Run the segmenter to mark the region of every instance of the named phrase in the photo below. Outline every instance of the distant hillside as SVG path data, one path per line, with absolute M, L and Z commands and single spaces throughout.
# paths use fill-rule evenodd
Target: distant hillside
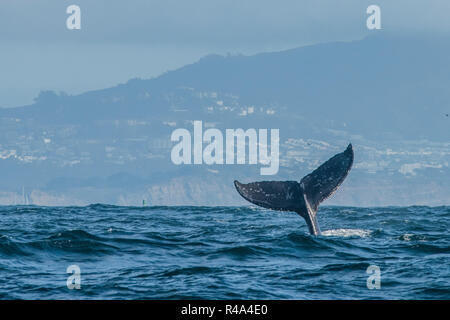
M 144 197 L 154 204 L 238 204 L 243 201 L 235 194 L 231 184 L 234 178 L 260 179 L 257 168 L 245 166 L 220 166 L 210 167 L 174 166 L 170 160 L 170 132 L 179 127 L 192 128 L 191 120 L 201 120 L 211 128 L 280 128 L 282 166 L 276 179 L 287 178 L 298 179 L 352 141 L 356 152 L 355 167 L 344 187 L 352 191 L 339 193 L 329 202 L 351 205 L 422 204 L 449 204 L 449 200 L 450 116 L 450 38 L 399 38 L 381 34 L 358 41 L 329 43 L 251 56 L 208 56 L 195 63 L 150 80 L 135 79 L 114 87 L 73 96 L 50 91 L 41 93 L 32 105 L 10 109 L 0 109 L 0 168 L 3 178 L 0 182 L 0 203 L 22 202 L 26 199 L 42 204 L 105 202 L 114 203 L 140 203 Z M 198 177 L 211 176 L 206 181 Z

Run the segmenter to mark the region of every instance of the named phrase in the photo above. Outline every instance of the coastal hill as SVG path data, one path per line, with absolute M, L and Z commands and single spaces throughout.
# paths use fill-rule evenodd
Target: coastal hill
M 127 205 L 138 205 L 144 200 L 151 204 L 229 205 L 244 203 L 233 189 L 232 180 L 299 179 L 329 157 L 345 148 L 350 141 L 355 147 L 355 166 L 342 188 L 327 204 L 368 205 L 448 204 L 450 169 L 450 38 L 397 37 L 380 33 L 357 41 L 328 43 L 250 56 L 237 55 L 229 56 L 209 55 L 194 63 L 151 79 L 134 79 L 114 87 L 73 95 L 50 91 L 41 92 L 32 105 L 0 110 L 0 169 L 2 176 L 0 183 L 0 204 L 29 203 L 48 205 L 84 204 L 99 202 Z M 259 166 L 238 165 L 206 166 L 175 166 L 170 159 L 171 146 L 170 133 L 177 128 L 192 130 L 193 120 L 202 120 L 204 125 L 222 130 L 238 128 L 280 128 L 280 170 L 276 176 L 259 176 Z M 121 68 L 119 61 L 110 68 Z

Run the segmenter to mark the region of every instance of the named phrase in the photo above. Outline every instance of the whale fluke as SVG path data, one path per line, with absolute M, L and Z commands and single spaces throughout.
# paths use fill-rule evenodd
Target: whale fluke
M 296 212 L 306 220 L 310 233 L 315 235 L 320 234 L 320 229 L 317 222 L 316 215 L 319 205 L 323 201 L 333 194 L 344 180 L 352 167 L 354 156 L 352 145 L 350 143 L 345 151 L 334 156 L 328 160 L 311 173 L 302 178 L 300 182 L 294 181 L 266 181 L 243 184 L 237 181 L 234 181 L 235 186 L 240 195 L 253 204 L 270 209 L 284 211 L 292 211 Z
M 352 166 L 354 157 L 353 149 L 350 143 L 345 151 L 334 156 L 328 160 L 311 173 L 304 177 L 300 182 L 312 208 L 317 211 L 319 204 L 333 194 L 345 179 L 349 172 Z
M 302 201 L 301 195 L 303 194 L 299 183 L 295 181 L 268 181 L 256 182 L 245 184 L 235 181 L 235 186 L 242 197 L 251 202 L 259 206 L 270 209 L 284 211 L 295 211 L 300 208 L 299 205 Z

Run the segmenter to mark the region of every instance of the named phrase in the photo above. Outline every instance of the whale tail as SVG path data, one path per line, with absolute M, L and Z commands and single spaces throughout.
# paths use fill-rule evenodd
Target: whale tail
M 352 166 L 354 157 L 353 149 L 350 143 L 344 152 L 337 154 L 328 160 L 312 172 L 301 179 L 300 183 L 293 181 L 265 181 L 243 184 L 237 181 L 233 181 L 238 192 L 243 198 L 256 205 L 270 209 L 284 211 L 292 211 L 296 212 L 305 219 L 311 234 L 320 234 L 320 230 L 317 221 L 316 214 L 320 203 L 332 195 L 342 183 L 348 174 Z

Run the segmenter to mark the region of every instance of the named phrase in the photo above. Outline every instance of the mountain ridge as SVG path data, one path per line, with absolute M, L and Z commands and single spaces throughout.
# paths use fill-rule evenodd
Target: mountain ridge
M 355 145 L 356 162 L 348 183 L 352 196 L 339 193 L 332 201 L 341 204 L 441 204 L 448 189 L 444 184 L 450 176 L 448 161 L 450 154 L 450 119 L 446 116 L 450 111 L 450 43 L 442 39 L 391 37 L 383 34 L 349 42 L 334 42 L 248 56 L 207 56 L 196 62 L 151 79 L 132 79 L 116 86 L 75 95 L 47 91 L 40 94 L 33 104 L 16 108 L 0 109 L 0 122 L 2 133 L 0 140 L 0 169 L 7 179 L 0 183 L 0 191 L 20 197 L 23 187 L 38 199 L 63 199 L 79 203 L 84 201 L 118 203 L 119 199 L 135 202 L 144 195 L 159 194 L 152 203 L 172 201 L 180 205 L 191 196 L 195 201 L 184 204 L 241 204 L 239 197 L 218 195 L 208 191 L 208 182 L 217 193 L 233 193 L 234 189 L 226 187 L 236 177 L 258 180 L 262 178 L 252 166 L 228 166 L 190 168 L 176 166 L 170 162 L 170 134 L 176 128 L 192 129 L 192 120 L 202 120 L 205 125 L 223 130 L 229 128 L 280 128 L 280 173 L 272 179 L 288 179 L 299 172 L 306 173 L 351 142 Z M 368 180 L 394 194 L 385 194 L 385 202 L 367 188 Z M 206 173 L 218 181 L 204 181 L 196 178 Z M 13 202 L 10 196 L 0 197 L 0 203 Z M 181 188 L 179 199 L 171 183 Z M 403 193 L 397 202 L 395 195 L 397 189 Z M 430 190 L 430 194 L 423 194 L 422 188 Z M 163 197 L 164 189 L 172 194 Z

